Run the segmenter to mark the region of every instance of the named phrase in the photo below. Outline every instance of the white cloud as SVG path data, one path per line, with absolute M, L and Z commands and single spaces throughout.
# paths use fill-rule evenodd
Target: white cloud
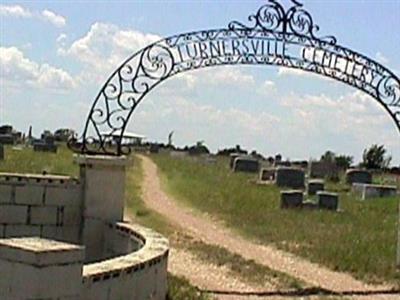
M 72 57 L 82 63 L 84 69 L 80 78 L 86 82 L 89 81 L 100 83 L 105 81 L 107 75 L 122 63 L 121 62 L 138 50 L 161 38 L 153 34 L 147 34 L 132 30 L 121 30 L 117 25 L 102 23 L 94 23 L 83 37 L 76 40 L 68 47 L 60 45 L 57 51 L 59 55 Z
M 45 21 L 50 23 L 57 27 L 62 27 L 66 25 L 66 18 L 54 12 L 47 9 L 43 10 L 41 13 L 37 11 L 31 11 L 28 9 L 19 5 L 0 5 L 0 15 L 9 17 L 32 18 Z
M 66 18 L 62 16 L 57 14 L 52 11 L 46 9 L 42 11 L 42 18 L 47 21 L 51 23 L 57 27 L 62 27 L 66 25 Z
M 335 82 L 334 80 L 326 76 L 320 75 L 316 73 L 311 72 L 302 70 L 300 69 L 284 67 L 279 67 L 278 70 L 278 76 L 297 76 L 305 78 L 317 78 L 323 80 L 332 81 L 330 82 Z
M 27 9 L 19 5 L 0 5 L 0 15 L 6 16 L 15 17 L 27 18 L 32 17 L 32 13 Z
M 377 52 L 376 54 L 376 58 L 378 62 L 384 65 L 390 64 L 389 63 L 389 59 L 380 52 Z
M 62 33 L 57 37 L 56 42 L 59 43 L 64 43 L 67 38 L 67 35 L 64 33 Z
M 91 81 L 100 84 L 106 80 L 108 75 L 122 63 L 125 59 L 146 46 L 160 39 L 159 35 L 144 33 L 139 31 L 122 29 L 115 25 L 106 23 L 97 22 L 93 24 L 84 36 L 74 41 L 67 47 L 61 43 L 65 41 L 65 36 L 60 35 L 57 40 L 59 41 L 59 47 L 57 51 L 59 55 L 73 58 L 80 62 L 83 66 L 83 71 L 80 76 L 81 80 L 86 82 Z M 246 73 L 238 67 L 227 67 L 221 68 L 215 67 L 212 73 L 204 69 L 177 75 L 175 80 L 179 82 L 175 87 L 181 91 L 191 89 L 198 85 L 205 84 L 213 86 L 220 85 L 250 86 L 255 84 L 255 80 L 252 74 Z
M 389 115 L 377 104 L 379 103 L 372 98 L 359 90 L 351 93 L 343 95 L 336 99 L 324 94 L 316 95 L 292 95 L 286 98 L 282 101 L 282 105 L 292 112 L 292 120 L 300 128 L 307 131 L 309 135 L 319 136 L 323 135 L 327 136 L 331 135 L 337 137 L 344 136 L 348 137 L 351 141 L 356 142 L 360 145 L 364 145 L 376 141 L 383 140 L 386 144 L 390 144 L 393 136 L 390 134 L 382 138 L 382 132 L 387 132 L 387 127 L 390 122 Z
M 171 130 L 176 130 L 177 143 L 181 145 L 189 143 L 193 143 L 200 139 L 204 139 L 207 145 L 211 147 L 215 150 L 219 147 L 230 144 L 234 145 L 238 143 L 254 148 L 260 140 L 276 132 L 275 128 L 280 128 L 280 118 L 271 113 L 264 111 L 253 112 L 234 107 L 226 108 L 218 108 L 212 105 L 204 103 L 198 103 L 187 97 L 176 96 L 163 99 L 155 98 L 147 99 L 145 103 L 135 114 L 134 121 L 129 124 L 134 131 L 144 132 L 153 138 L 158 136 L 164 136 Z
M 24 85 L 26 84 L 32 87 L 36 87 L 45 89 L 66 90 L 76 87 L 76 83 L 70 74 L 63 70 L 45 63 L 44 64 L 40 64 L 25 57 L 22 51 L 15 47 L 0 47 L 0 69 L 2 70 L 0 74 L 2 81 L 14 85 Z
M 268 96 L 276 93 L 277 92 L 276 83 L 270 80 L 265 80 L 259 87 L 257 91 L 260 95 L 264 96 Z

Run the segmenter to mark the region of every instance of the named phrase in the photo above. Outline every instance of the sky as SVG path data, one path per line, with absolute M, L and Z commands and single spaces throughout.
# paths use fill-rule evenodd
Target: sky
M 110 75 L 127 57 L 156 39 L 180 33 L 203 29 L 226 28 L 229 21 L 236 20 L 246 23 L 248 15 L 254 13 L 265 1 L 56 1 L 4 1 L 0 1 L 0 124 L 9 123 L 25 133 L 32 124 L 34 134 L 38 135 L 45 129 L 72 128 L 81 133 L 91 105 L 101 87 Z M 213 68 L 187 72 L 166 81 L 148 95 L 138 107 L 129 122 L 128 131 L 145 135 L 149 141 L 167 142 L 168 133 L 174 130 L 174 143 L 181 146 L 202 141 L 213 151 L 238 144 L 249 150 L 256 150 L 267 156 L 279 153 L 289 159 L 319 158 L 326 150 L 354 156 L 356 162 L 360 161 L 363 150 L 373 144 L 385 144 L 394 164 L 400 164 L 400 134 L 389 116 L 376 100 L 349 86 L 317 75 L 270 66 L 235 66 Z M 400 41 L 400 0 L 304 0 L 302 2 L 320 28 L 320 35 L 334 35 L 339 43 L 378 61 L 400 76 Z

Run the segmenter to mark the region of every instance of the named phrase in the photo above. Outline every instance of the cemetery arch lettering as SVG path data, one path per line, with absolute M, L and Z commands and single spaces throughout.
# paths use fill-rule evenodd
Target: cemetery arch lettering
M 82 136 L 78 139 L 74 138 L 69 141 L 69 146 L 73 151 L 84 154 L 121 155 L 129 153 L 130 149 L 122 145 L 122 140 L 128 121 L 138 105 L 149 92 L 165 80 L 175 75 L 186 71 L 214 66 L 231 65 L 272 65 L 298 69 L 319 74 L 343 82 L 368 94 L 381 104 L 392 119 L 400 134 L 400 79 L 386 67 L 370 58 L 338 44 L 334 36 L 316 37 L 319 28 L 314 22 L 311 15 L 299 2 L 292 0 L 292 6 L 286 9 L 277 1 L 269 0 L 265 5 L 261 6 L 257 12 L 248 18 L 249 24 L 233 21 L 226 28 L 197 31 L 170 36 L 151 44 L 132 55 L 118 67 L 105 83 L 94 101 L 87 118 Z M 120 137 L 111 142 L 116 135 Z

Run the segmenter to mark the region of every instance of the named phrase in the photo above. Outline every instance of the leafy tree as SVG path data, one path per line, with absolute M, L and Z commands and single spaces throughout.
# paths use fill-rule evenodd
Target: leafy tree
M 338 167 L 342 169 L 348 169 L 351 165 L 353 163 L 353 159 L 355 159 L 351 156 L 345 155 L 339 155 L 335 157 L 335 162 Z
M 327 150 L 329 151 L 324 152 L 326 153 L 322 155 L 320 161 L 329 162 L 335 162 L 335 153 L 331 151 Z
M 217 155 L 226 156 L 228 156 L 233 153 L 247 154 L 248 152 L 240 147 L 240 145 L 236 145 L 236 147 L 231 148 L 227 148 L 220 150 L 218 150 Z
M 190 155 L 208 154 L 210 153 L 209 149 L 204 145 L 204 141 L 197 141 L 195 145 L 188 147 L 190 146 L 186 146 L 185 145 L 184 150 L 189 152 Z
M 388 167 L 392 158 L 391 156 L 386 156 L 386 150 L 383 145 L 380 145 L 374 144 L 369 148 L 365 149 L 363 152 L 363 157 L 362 166 L 368 169 L 383 169 Z

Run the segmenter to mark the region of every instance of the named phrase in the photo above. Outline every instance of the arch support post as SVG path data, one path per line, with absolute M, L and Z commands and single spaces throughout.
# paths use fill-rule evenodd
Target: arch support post
M 123 220 L 124 206 L 125 186 L 126 168 L 129 160 L 124 156 L 103 156 L 79 155 L 75 157 L 75 162 L 80 166 L 80 176 L 83 186 L 83 223 L 82 242 L 86 247 L 86 261 L 95 261 L 103 258 L 105 252 L 104 245 L 104 227 L 106 223 L 119 222 Z

